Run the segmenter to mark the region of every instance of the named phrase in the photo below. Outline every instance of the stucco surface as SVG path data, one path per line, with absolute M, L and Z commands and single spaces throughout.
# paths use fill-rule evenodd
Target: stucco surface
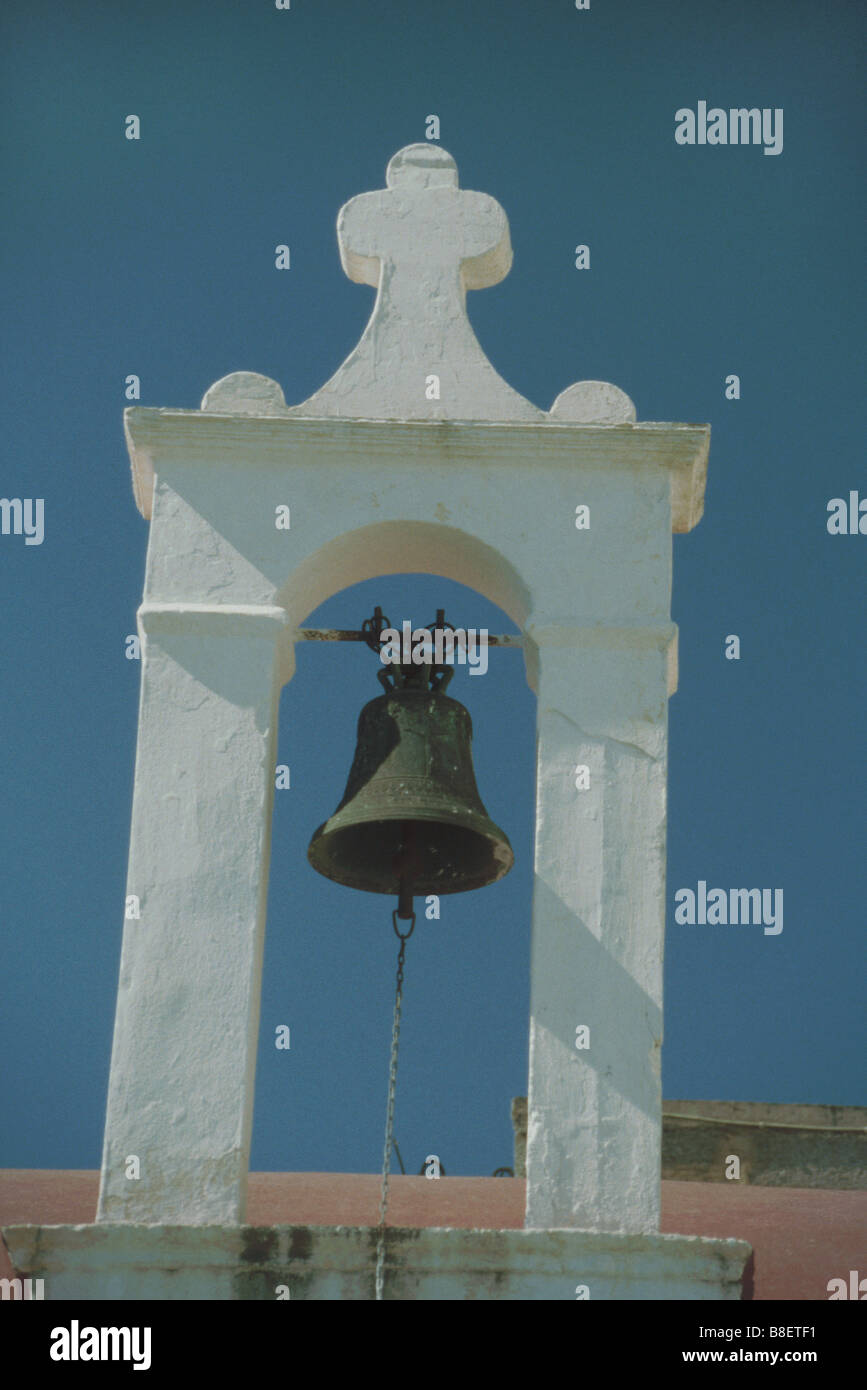
M 267 1226 L 101 1226 L 7 1227 L 3 1233 L 17 1267 L 46 1282 L 47 1298 L 269 1300 L 288 1287 L 290 1298 L 349 1301 L 373 1298 L 376 1233 L 375 1227 Z M 573 1300 L 578 1296 L 594 1299 L 740 1299 L 749 1246 L 740 1241 L 672 1235 L 621 1235 L 570 1230 L 532 1231 L 391 1227 L 387 1235 L 386 1298 L 404 1300 Z

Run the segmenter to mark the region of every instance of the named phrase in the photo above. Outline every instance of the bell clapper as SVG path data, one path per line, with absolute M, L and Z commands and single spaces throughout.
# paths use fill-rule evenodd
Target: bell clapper
M 398 882 L 398 905 L 395 916 L 405 921 L 414 918 L 413 907 L 413 884 L 417 878 L 420 866 L 416 835 L 418 824 L 414 821 L 407 821 L 402 823 L 400 828 L 401 838 L 400 848 L 394 858 L 392 866 Z
M 409 920 L 414 916 L 413 907 L 413 898 L 411 882 L 407 879 L 402 877 L 400 882 L 397 913 L 397 917 L 402 920 Z

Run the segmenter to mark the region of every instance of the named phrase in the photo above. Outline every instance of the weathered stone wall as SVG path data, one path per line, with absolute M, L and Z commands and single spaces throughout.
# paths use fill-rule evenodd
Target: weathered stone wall
M 867 1189 L 867 1108 L 737 1102 L 673 1101 L 665 1103 L 662 1126 L 662 1178 L 700 1182 L 725 1182 L 728 1157 L 734 1155 L 740 1160 L 739 1181 L 752 1185 L 847 1190 Z M 525 1176 L 527 1120 L 527 1100 L 521 1096 L 511 1101 L 514 1133 L 515 1175 Z
M 295 1300 L 372 1301 L 377 1233 L 375 1228 L 292 1226 L 142 1226 L 101 1224 L 96 1226 L 10 1227 L 3 1232 L 16 1267 L 37 1278 L 51 1272 L 45 1291 L 51 1299 Z M 475 1230 L 391 1228 L 388 1234 L 384 1298 L 405 1301 L 575 1301 L 576 1296 L 598 1300 L 739 1300 L 750 1247 L 743 1241 L 672 1235 L 621 1235 L 581 1231 Z

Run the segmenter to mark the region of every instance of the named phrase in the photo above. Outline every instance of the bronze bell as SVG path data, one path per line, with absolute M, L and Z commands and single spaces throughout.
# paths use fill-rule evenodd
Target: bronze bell
M 335 813 L 315 831 L 308 849 L 309 863 L 324 876 L 353 889 L 399 896 L 398 917 L 410 917 L 412 895 L 450 894 L 482 887 L 503 878 L 515 861 L 508 837 L 489 817 L 479 795 L 471 758 L 472 721 L 464 705 L 442 693 L 453 671 L 421 665 L 393 667 L 391 677 L 379 673 L 387 693 L 365 704 L 359 717 L 356 750 L 344 795 Z

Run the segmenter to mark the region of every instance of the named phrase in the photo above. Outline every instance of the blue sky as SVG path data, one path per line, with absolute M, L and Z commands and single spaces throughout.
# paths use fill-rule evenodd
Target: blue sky
M 374 294 L 342 275 L 333 225 L 342 202 L 383 184 L 386 161 L 436 114 L 464 185 L 496 196 L 510 218 L 515 265 L 503 284 L 468 297 L 479 341 L 505 380 L 544 409 L 575 379 L 610 379 L 632 395 L 641 419 L 709 421 L 713 430 L 704 520 L 674 543 L 673 617 L 680 627 L 680 689 L 671 702 L 663 1088 L 665 1097 L 864 1104 L 864 537 L 827 534 L 827 501 L 867 487 L 857 403 L 863 395 L 863 121 L 857 93 L 865 11 L 855 3 L 594 1 L 585 13 L 563 0 L 443 0 L 433 5 L 292 2 L 291 11 L 235 0 L 35 6 L 6 0 L 2 22 L 4 496 L 45 499 L 44 543 L 0 534 L 3 768 L 0 814 L 0 923 L 3 969 L 0 1165 L 93 1168 L 99 1163 L 121 936 L 140 668 L 123 654 L 141 595 L 148 527 L 134 507 L 122 427 L 125 376 L 141 377 L 143 405 L 195 408 L 210 383 L 236 369 L 277 378 L 293 405 L 328 379 L 361 334 Z M 306 864 L 306 841 L 342 796 L 360 705 L 377 694 L 374 657 L 358 646 L 306 647 L 281 703 L 280 761 L 291 765 L 292 789 L 276 795 L 252 1167 L 375 1172 L 381 1156 L 395 952 L 386 901 L 322 881 Z M 449 1173 L 483 1174 L 511 1161 L 510 1097 L 526 1092 L 535 706 L 517 652 L 495 652 L 485 680 L 459 672 L 450 689 L 472 712 L 479 790 L 516 850 L 515 870 L 494 888 L 444 900 L 440 922 L 421 921 L 409 946 L 396 1132 L 409 1172 L 437 1152 Z M 459 584 L 421 576 L 375 580 L 333 597 L 308 622 L 355 627 L 380 603 L 386 612 L 426 621 L 440 605 L 455 624 L 509 630 L 506 617 Z M 674 891 L 707 884 L 783 888 L 784 932 L 675 924 Z M 675 144 L 675 111 L 698 104 L 784 109 L 784 151 Z M 291 1025 L 291 1051 L 273 1049 L 275 1024 Z M 292 270 L 274 269 L 274 246 L 291 245 Z M 591 246 L 591 269 L 575 271 L 575 244 Z M 724 660 L 727 634 L 741 636 L 741 660 Z M 141 140 L 123 138 L 127 114 L 140 115 Z M 741 400 L 724 399 L 725 377 L 740 375 Z

